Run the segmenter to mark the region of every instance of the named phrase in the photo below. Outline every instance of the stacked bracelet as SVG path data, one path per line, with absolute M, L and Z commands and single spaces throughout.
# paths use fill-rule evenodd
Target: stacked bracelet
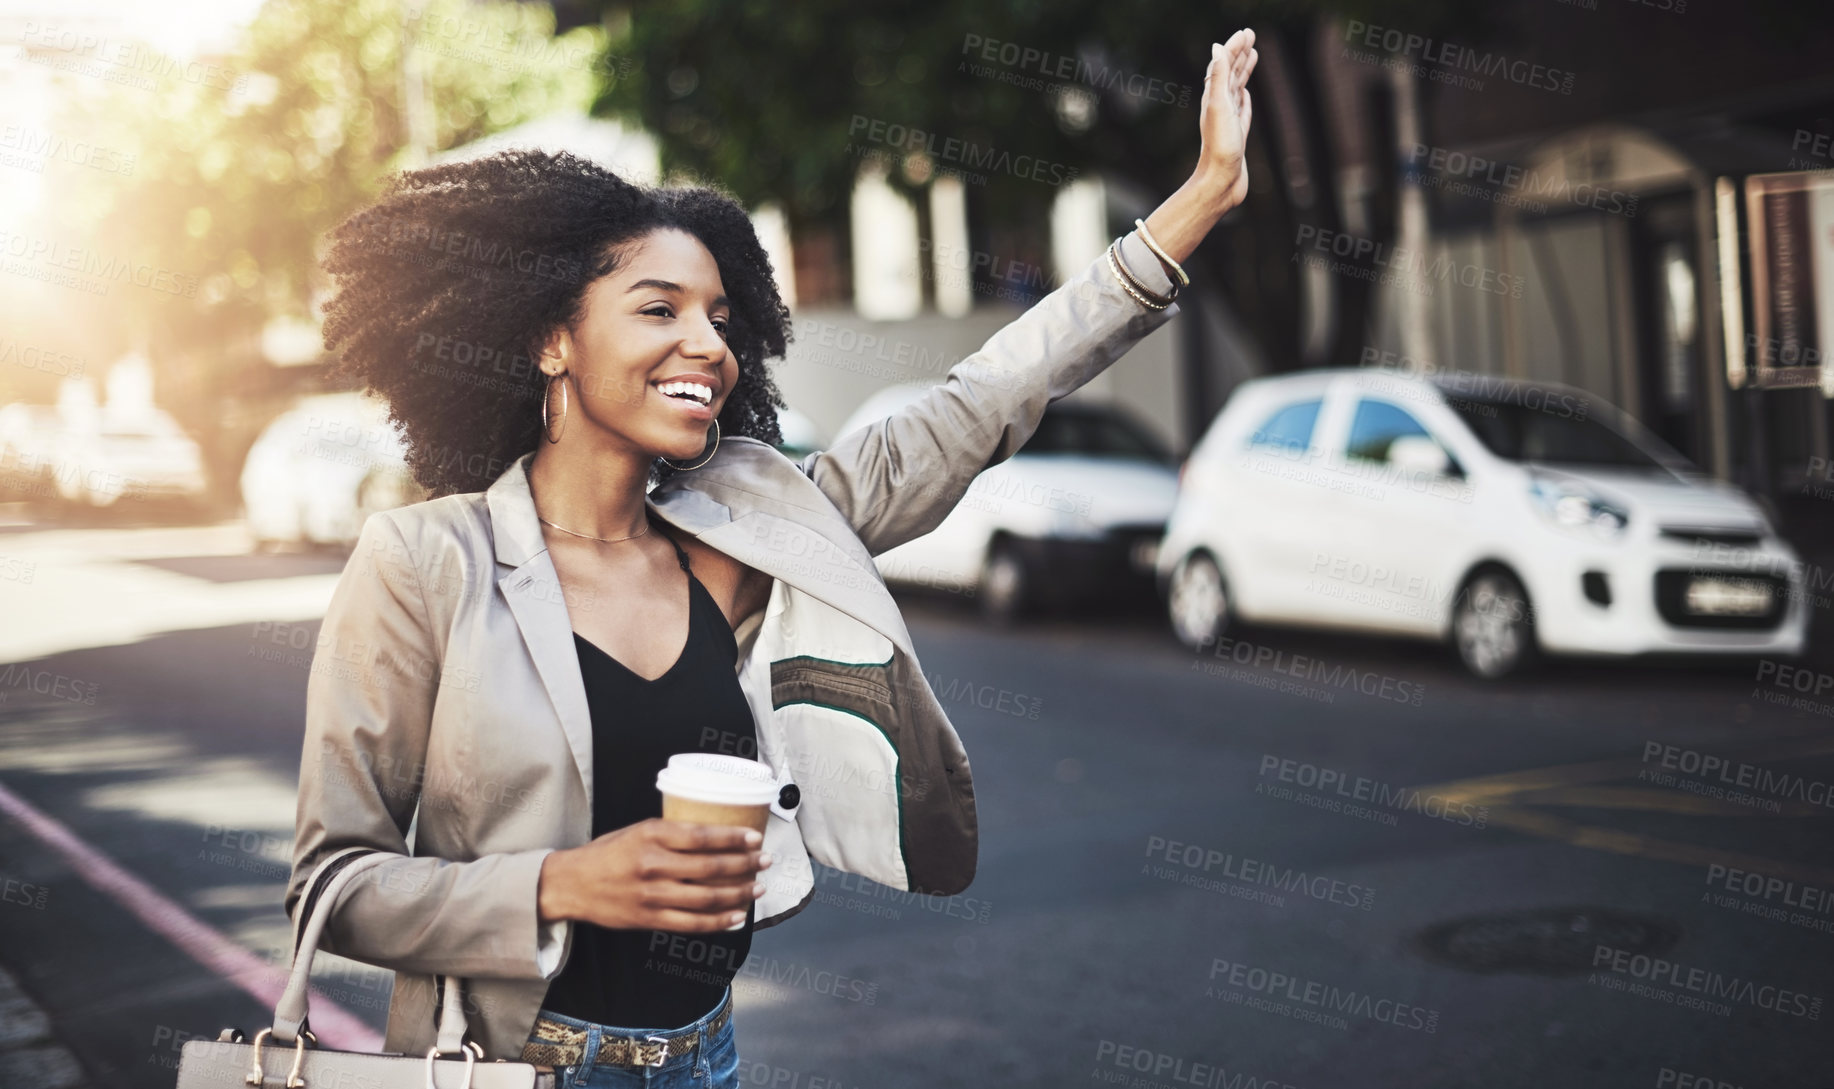
M 1111 269 L 1124 290 L 1142 305 L 1154 310 L 1164 310 L 1176 299 L 1180 285 L 1174 284 L 1171 294 L 1162 296 L 1150 290 L 1131 273 L 1118 253 L 1119 239 L 1111 244 L 1106 253 Z
M 1142 240 L 1160 261 L 1173 272 L 1179 286 L 1188 286 L 1190 279 L 1182 268 L 1155 240 L 1148 229 L 1143 219 L 1135 219 L 1135 226 Z

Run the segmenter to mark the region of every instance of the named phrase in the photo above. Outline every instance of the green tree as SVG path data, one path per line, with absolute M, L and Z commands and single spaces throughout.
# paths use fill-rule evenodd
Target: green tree
M 140 87 L 77 79 L 59 132 L 76 132 L 114 150 L 131 171 L 86 171 L 51 203 L 57 230 L 101 254 L 154 270 L 172 290 L 114 289 L 105 297 L 78 296 L 79 315 L 8 316 L 7 325 L 58 327 L 39 338 L 56 344 L 79 340 L 83 354 L 100 364 L 128 349 L 144 350 L 154 363 L 159 398 L 203 444 L 219 498 L 231 498 L 242 455 L 287 391 L 263 378 L 261 331 L 277 318 L 292 318 L 311 336 L 314 297 L 325 287 L 316 263 L 325 231 L 375 196 L 388 175 L 436 153 L 547 113 L 586 110 L 598 85 L 606 35 L 593 25 L 556 35 L 550 7 L 511 0 L 267 0 L 228 56 L 203 58 L 202 77 L 141 81 Z M 153 71 L 173 71 L 156 56 L 142 62 Z
M 1422 34 L 1496 35 L 1490 8 L 1441 0 L 1240 0 L 1215 8 L 1069 0 L 896 0 L 870 5 L 821 0 L 785 5 L 748 0 L 706 0 L 629 6 L 600 0 L 614 28 L 609 50 L 639 61 L 607 86 L 595 110 L 638 118 L 660 136 L 665 171 L 720 182 L 746 201 L 781 201 L 795 227 L 845 228 L 847 196 L 863 152 L 883 152 L 898 163 L 889 180 L 915 194 L 949 161 L 929 149 L 950 140 L 1102 175 L 1115 187 L 1155 201 L 1182 183 L 1196 157 L 1196 104 L 1211 44 L 1243 25 L 1256 27 L 1264 57 L 1253 86 L 1257 112 L 1248 156 L 1253 188 L 1247 204 L 1212 235 L 1191 264 L 1206 290 L 1186 293 L 1185 309 L 1229 304 L 1272 360 L 1300 360 L 1300 269 L 1289 261 L 1299 224 L 1341 229 L 1335 154 L 1325 128 L 1324 91 L 1313 70 L 1313 43 L 1322 23 L 1339 17 L 1381 20 Z M 1030 179 L 991 170 L 986 185 L 968 186 L 973 245 L 1009 258 L 1030 239 L 1041 239 L 1052 188 Z M 1206 423 L 1218 400 L 1200 322 L 1186 321 L 1184 370 L 1190 426 Z M 1339 278 L 1339 324 L 1327 357 L 1354 363 L 1370 287 L 1362 281 Z M 1287 78 L 1276 80 L 1266 53 L 1279 47 Z M 891 147 L 882 137 L 901 125 L 907 144 Z M 1382 237 L 1393 225 L 1377 221 L 1369 232 Z
M 181 365 L 203 396 L 173 398 L 207 415 L 211 390 L 252 359 L 256 332 L 273 316 L 307 317 L 319 282 L 316 247 L 325 230 L 375 195 L 388 174 L 436 152 L 553 111 L 586 108 L 595 89 L 605 35 L 596 27 L 580 27 L 556 38 L 550 8 L 501 0 L 268 0 L 247 29 L 241 48 L 219 61 L 222 78 L 171 81 L 154 95 L 125 87 L 83 106 L 81 125 L 136 159 L 130 179 L 99 175 L 71 199 L 98 243 L 195 281 L 195 292 L 181 300 L 144 291 L 126 293 L 112 318 L 122 344 L 145 344 L 161 367 Z

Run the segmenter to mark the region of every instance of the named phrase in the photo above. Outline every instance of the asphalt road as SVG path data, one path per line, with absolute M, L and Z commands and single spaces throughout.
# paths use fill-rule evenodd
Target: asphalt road
M 797 1089 L 1118 1084 L 1142 1087 L 1834 1086 L 1834 840 L 1828 836 L 1834 765 L 1834 687 L 1804 697 L 1767 665 L 1556 665 L 1533 680 L 1496 688 L 1465 680 L 1437 648 L 1279 631 L 1248 632 L 1210 655 L 1182 650 L 1148 612 L 1051 619 L 1007 632 L 988 628 L 959 602 L 925 597 L 906 603 L 921 662 L 964 739 L 974 767 L 982 839 L 978 879 L 957 898 L 914 898 L 827 870 L 802 915 L 758 934 L 737 986 L 737 1035 L 747 1083 Z M 0 662 L 0 700 L 0 785 L 127 872 L 268 963 L 286 960 L 282 908 L 314 614 L 342 562 L 336 556 L 241 556 L 233 528 L 136 532 L 0 533 Z M 98 889 L 17 819 L 0 819 L 0 957 L 99 1086 L 169 1086 L 185 1035 L 264 1026 L 271 1012 Z M 321 992 L 378 1029 L 384 1024 L 389 973 L 324 958 Z M 179 600 L 193 603 L 182 619 L 157 622 Z

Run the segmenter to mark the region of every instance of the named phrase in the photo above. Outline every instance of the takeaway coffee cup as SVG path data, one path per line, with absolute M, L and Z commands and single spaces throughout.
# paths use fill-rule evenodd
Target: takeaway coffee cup
M 764 833 L 771 806 L 778 793 L 775 776 L 768 766 L 756 760 L 710 753 L 674 754 L 655 782 L 662 795 L 662 818 L 709 825 L 743 826 Z M 723 884 L 751 884 L 749 876 L 738 881 L 717 882 Z M 743 922 L 727 929 L 743 930 Z

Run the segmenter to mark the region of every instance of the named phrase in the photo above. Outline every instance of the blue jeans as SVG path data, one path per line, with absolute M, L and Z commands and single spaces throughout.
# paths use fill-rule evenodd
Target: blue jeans
M 594 1062 L 605 1034 L 644 1037 L 654 1034 L 669 1037 L 691 1034 L 713 1020 L 720 1010 L 732 1004 L 732 993 L 729 987 L 720 1004 L 690 1025 L 667 1029 L 612 1026 L 583 1021 L 544 1009 L 539 1014 L 588 1033 L 580 1064 L 556 1067 L 556 1089 L 739 1089 L 738 1058 L 731 1015 L 722 1027 L 686 1055 L 672 1057 L 658 1067 L 599 1065 Z M 531 1034 L 530 1043 L 539 1038 Z

